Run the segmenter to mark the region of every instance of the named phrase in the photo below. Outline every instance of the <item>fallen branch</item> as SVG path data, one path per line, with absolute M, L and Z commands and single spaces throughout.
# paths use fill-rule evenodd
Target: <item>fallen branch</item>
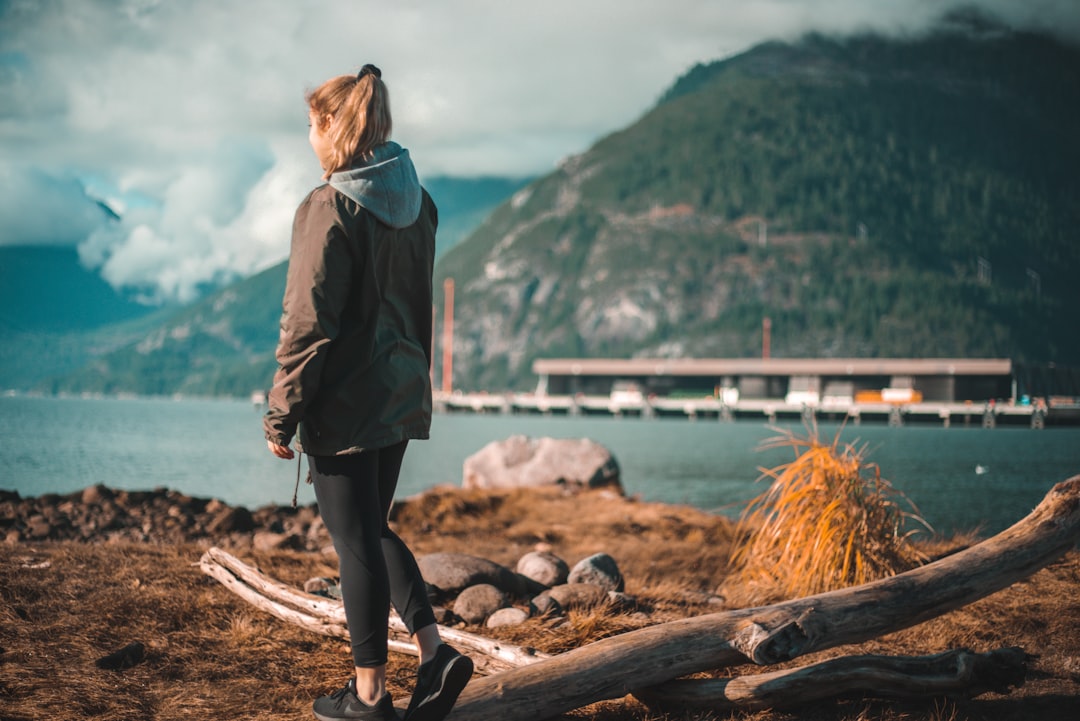
M 264 595 L 268 589 L 274 591 L 274 585 L 284 585 L 267 578 L 267 584 L 257 583 L 253 585 L 244 580 L 254 574 L 262 576 L 258 571 L 243 564 L 219 549 L 213 548 L 204 553 L 198 565 L 203 572 L 219 581 L 228 589 L 252 605 L 285 621 L 317 633 L 342 638 L 349 638 L 343 619 L 338 621 L 337 616 L 321 615 L 317 597 L 312 597 L 309 607 L 303 611 L 274 599 L 275 593 Z M 244 567 L 240 571 L 237 566 Z
M 967 650 L 954 650 L 930 656 L 910 657 L 889 657 L 870 655 L 836 658 L 803 667 L 735 678 L 675 680 L 647 689 L 633 691 L 633 695 L 647 706 L 665 711 L 708 710 L 719 713 L 736 709 L 755 710 L 770 708 L 790 708 L 826 698 L 855 695 L 877 697 L 929 697 L 943 695 L 961 695 L 972 697 L 988 691 L 1004 693 L 1024 683 L 1027 656 L 1020 648 L 1006 648 L 980 654 Z
M 534 664 L 509 670 L 494 677 L 477 679 L 466 688 L 449 718 L 455 721 L 520 721 L 547 718 L 599 701 L 623 697 L 633 691 L 701 671 L 745 663 L 748 658 L 759 664 L 775 663 L 839 645 L 862 642 L 910 626 L 971 603 L 1034 573 L 1074 546 L 1080 536 L 1080 475 L 1054 486 L 1032 513 L 1002 533 L 967 549 L 912 571 L 867 584 L 760 608 L 736 610 L 670 622 L 607 638 Z
M 211 547 L 200 559 L 200 568 L 249 603 L 285 621 L 315 632 L 345 639 L 349 639 L 342 601 L 304 592 L 273 579 L 221 549 Z M 439 626 L 442 638 L 468 652 L 478 672 L 486 674 L 495 673 L 548 658 L 548 655 L 531 648 L 515 646 L 457 629 Z M 403 621 L 392 611 L 390 615 L 390 634 L 388 645 L 392 651 L 417 656 L 418 652 Z

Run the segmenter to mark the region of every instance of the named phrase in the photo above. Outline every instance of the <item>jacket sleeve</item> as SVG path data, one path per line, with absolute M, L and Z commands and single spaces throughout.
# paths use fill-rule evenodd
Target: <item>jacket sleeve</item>
M 267 439 L 286 446 L 294 436 L 307 408 L 318 394 L 322 369 L 329 349 L 339 332 L 341 313 L 348 297 L 351 274 L 351 256 L 345 247 L 346 237 L 340 218 L 333 205 L 317 195 L 318 189 L 302 203 L 295 216 L 278 346 L 275 354 L 278 365 L 268 399 L 268 410 L 264 417 L 264 432 Z

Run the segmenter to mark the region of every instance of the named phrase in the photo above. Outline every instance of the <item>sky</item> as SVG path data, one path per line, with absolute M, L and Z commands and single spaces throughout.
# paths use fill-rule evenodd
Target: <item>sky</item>
M 152 303 L 193 301 L 204 288 L 269 267 L 287 258 L 292 212 L 322 174 L 307 143 L 305 91 L 336 75 L 355 72 L 367 61 L 378 65 L 390 90 L 395 140 L 409 148 L 422 176 L 541 175 L 606 135 L 636 122 L 677 78 L 695 65 L 731 56 L 769 39 L 792 40 L 806 32 L 911 34 L 921 32 L 951 6 L 978 6 L 1015 27 L 1045 30 L 1080 39 L 1080 3 L 1073 0 L 662 0 L 397 0 L 309 0 L 0 0 L 0 245 L 76 246 L 82 262 L 114 286 Z M 109 219 L 102 202 L 120 218 Z

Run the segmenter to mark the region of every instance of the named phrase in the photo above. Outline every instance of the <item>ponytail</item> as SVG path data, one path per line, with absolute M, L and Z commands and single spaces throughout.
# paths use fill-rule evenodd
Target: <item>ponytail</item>
M 357 75 L 345 75 L 330 79 L 308 94 L 306 99 L 310 109 L 319 118 L 331 116 L 332 120 L 328 133 L 332 149 L 330 167 L 326 168 L 325 178 L 338 171 L 346 169 L 370 156 L 374 148 L 389 139 L 392 127 L 388 90 L 381 78 L 381 71 L 374 65 L 366 64 Z

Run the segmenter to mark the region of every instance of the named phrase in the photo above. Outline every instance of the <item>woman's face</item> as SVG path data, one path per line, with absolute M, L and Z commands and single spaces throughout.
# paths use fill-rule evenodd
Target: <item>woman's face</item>
M 331 143 L 328 133 L 333 118 L 328 115 L 319 116 L 312 110 L 309 114 L 309 142 L 324 171 L 330 165 L 331 151 Z

